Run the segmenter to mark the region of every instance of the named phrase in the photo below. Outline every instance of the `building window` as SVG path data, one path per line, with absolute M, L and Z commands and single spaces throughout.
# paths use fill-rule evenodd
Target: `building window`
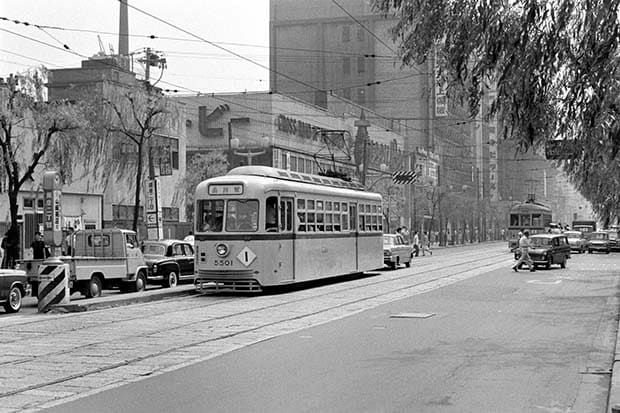
M 343 97 L 346 99 L 351 100 L 351 88 L 344 88 L 343 91 Z
M 363 105 L 366 103 L 366 98 L 365 89 L 361 88 L 357 90 L 357 103 Z
M 365 71 L 365 58 L 362 56 L 361 56 L 357 58 L 357 69 L 358 73 L 364 73 Z
M 179 220 L 179 210 L 178 208 L 170 207 L 163 207 L 162 210 L 162 216 L 164 221 L 171 221 L 178 222 Z
M 34 206 L 34 199 L 32 198 L 24 198 L 23 200 L 23 204 L 24 208 L 33 208 Z
M 343 74 L 346 75 L 350 75 L 351 67 L 351 61 L 350 57 L 343 57 Z
M 346 25 L 342 27 L 342 42 L 349 42 L 350 40 L 350 26 L 348 25 Z

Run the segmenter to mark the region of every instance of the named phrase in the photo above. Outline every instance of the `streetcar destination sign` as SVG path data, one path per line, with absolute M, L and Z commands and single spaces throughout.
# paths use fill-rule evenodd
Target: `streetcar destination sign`
M 209 185 L 208 191 L 209 195 L 243 195 L 243 184 L 227 184 L 225 185 Z

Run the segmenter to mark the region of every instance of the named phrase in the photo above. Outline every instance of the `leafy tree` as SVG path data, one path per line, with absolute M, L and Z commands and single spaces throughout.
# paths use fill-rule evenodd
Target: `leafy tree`
M 223 175 L 227 172 L 228 164 L 225 154 L 221 151 L 214 150 L 204 153 L 198 153 L 192 156 L 187 168 L 184 183 L 186 195 L 186 216 L 188 221 L 193 221 L 194 215 L 194 204 L 195 200 L 194 196 L 196 187 L 201 181 L 214 177 Z
M 619 61 L 620 21 L 618 17 L 620 0 L 516 0 L 511 2 L 483 0 L 374 0 L 373 6 L 376 11 L 397 19 L 392 31 L 393 38 L 398 43 L 403 62 L 407 65 L 424 63 L 436 49 L 443 79 L 448 85 L 448 96 L 468 106 L 472 115 L 478 112 L 480 99 L 486 87 L 497 91 L 497 96 L 492 105 L 490 115 L 498 115 L 504 122 L 503 136 L 514 141 L 521 151 L 542 148 L 548 140 L 560 138 L 570 142 L 566 147 L 566 160 L 559 161 L 573 182 L 599 214 L 618 218 L 620 207 L 620 159 L 620 84 Z
M 108 137 L 116 147 L 115 166 L 114 170 L 119 178 L 125 177 L 133 181 L 135 187 L 132 229 L 137 232 L 141 197 L 143 177 L 148 170 L 154 166 L 154 158 L 159 147 L 158 137 L 169 131 L 172 125 L 172 107 L 168 99 L 161 93 L 150 85 L 146 84 L 133 87 L 126 86 L 107 94 L 103 99 L 104 105 L 110 111 L 99 118 L 104 121 L 112 123 L 99 127 L 109 133 Z
M 19 258 L 18 204 L 18 194 L 23 185 L 34 178 L 35 171 L 41 166 L 53 167 L 59 170 L 66 181 L 70 181 L 73 169 L 72 165 L 79 159 L 85 159 L 89 156 L 88 133 L 88 123 L 86 119 L 86 107 L 78 103 L 64 101 L 46 102 L 44 85 L 47 72 L 42 68 L 16 76 L 10 75 L 7 85 L 0 85 L 0 148 L 2 175 L 6 180 L 10 214 L 10 224 L 7 236 L 7 241 L 10 247 L 7 251 L 8 259 L 4 261 L 9 265 Z

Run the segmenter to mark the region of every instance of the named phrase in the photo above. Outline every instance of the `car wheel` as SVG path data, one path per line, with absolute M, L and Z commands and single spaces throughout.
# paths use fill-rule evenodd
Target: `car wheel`
M 392 268 L 392 270 L 396 269 L 397 264 L 395 263 L 397 262 L 391 261 L 388 265 L 391 270 Z
M 592 254 L 592 250 L 590 249 L 588 249 L 588 253 L 591 254 Z
M 102 292 L 102 282 L 99 276 L 95 275 L 93 276 L 92 276 L 89 282 L 86 290 L 86 294 L 85 294 L 87 298 L 92 298 L 101 296 Z
M 552 259 L 553 258 L 549 257 L 548 256 L 547 261 L 545 264 L 545 269 L 550 269 L 552 263 Z
M 567 259 L 565 255 L 564 257 L 561 263 L 560 262 L 560 267 L 564 269 L 565 268 L 566 268 Z
M 21 309 L 22 303 L 22 293 L 20 287 L 15 286 L 10 289 L 6 303 L 4 305 L 5 311 L 8 313 L 13 313 L 17 312 Z
M 409 260 L 409 261 L 405 263 L 406 268 L 410 268 L 411 264 L 411 260 Z
M 135 292 L 141 292 L 145 290 L 146 288 L 146 278 L 143 272 L 139 271 L 135 281 L 134 288 Z
M 178 276 L 176 272 L 174 271 L 170 271 L 167 276 L 167 277 L 164 282 L 164 287 L 171 288 L 175 288 L 178 284 Z

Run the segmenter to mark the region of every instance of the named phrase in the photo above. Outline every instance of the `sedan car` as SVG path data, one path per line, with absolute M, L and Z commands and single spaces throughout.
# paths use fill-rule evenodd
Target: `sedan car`
M 388 265 L 390 268 L 395 269 L 398 265 L 403 264 L 407 267 L 410 267 L 413 254 L 413 246 L 405 241 L 402 235 L 396 234 L 384 234 L 383 237 L 384 263 Z
M 166 287 L 175 287 L 179 281 L 186 280 L 193 280 L 194 274 L 194 251 L 193 247 L 189 242 L 178 240 L 159 240 L 157 241 L 145 241 L 142 246 L 142 250 L 145 261 L 148 267 L 147 281 L 156 284 L 160 284 Z
M 565 234 L 538 234 L 530 236 L 532 246 L 528 252 L 535 266 L 544 265 L 547 270 L 554 264 L 559 264 L 561 268 L 565 268 L 567 261 L 570 257 L 571 248 L 569 244 L 568 239 Z M 519 259 L 521 254 L 520 250 L 515 251 L 515 259 Z
M 604 231 L 595 231 L 597 232 L 592 232 L 590 236 L 590 240 L 588 248 L 588 252 L 591 253 L 595 251 L 605 252 L 603 253 L 609 254 L 611 250 L 611 244 L 608 232 Z
M 587 251 L 589 242 L 581 231 L 565 231 L 564 233 L 567 237 L 572 251 L 576 251 L 581 254 Z
M 10 270 L 4 269 L 0 271 L 0 303 L 4 308 L 7 313 L 12 313 L 17 312 L 21 309 L 23 297 L 29 294 L 29 285 L 27 281 L 27 276 L 25 272 L 20 270 Z

